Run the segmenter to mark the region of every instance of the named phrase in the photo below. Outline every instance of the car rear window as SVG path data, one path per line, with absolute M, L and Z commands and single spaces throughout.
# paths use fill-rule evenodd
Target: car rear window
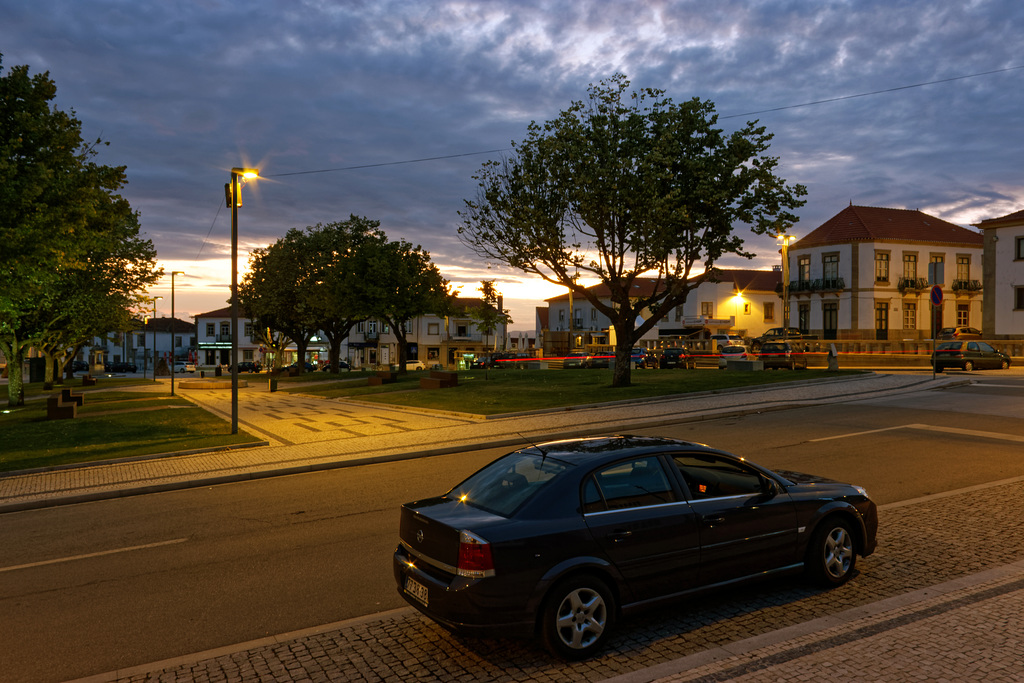
M 460 500 L 469 505 L 506 517 L 510 516 L 551 481 L 572 465 L 537 453 L 515 452 L 497 460 L 477 472 L 449 492 L 445 497 Z
M 961 342 L 946 342 L 939 344 L 936 348 L 936 350 L 959 350 L 961 347 Z
M 722 354 L 738 354 L 745 353 L 746 349 L 742 346 L 726 346 L 721 349 Z

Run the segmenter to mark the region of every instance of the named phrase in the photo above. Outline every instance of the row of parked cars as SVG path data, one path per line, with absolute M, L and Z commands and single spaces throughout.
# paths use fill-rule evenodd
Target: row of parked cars
M 658 350 L 631 349 L 631 361 L 637 368 L 648 369 L 695 369 L 699 359 L 707 359 L 721 368 L 726 368 L 730 360 L 762 360 L 766 369 L 786 368 L 791 369 L 806 369 L 808 365 L 807 355 L 801 346 L 787 342 L 765 342 L 757 354 L 741 343 L 731 342 L 717 347 L 716 351 L 707 353 L 693 352 L 686 347 L 669 347 Z M 594 355 L 574 351 L 563 358 L 563 368 L 608 368 L 615 355 L 609 354 Z

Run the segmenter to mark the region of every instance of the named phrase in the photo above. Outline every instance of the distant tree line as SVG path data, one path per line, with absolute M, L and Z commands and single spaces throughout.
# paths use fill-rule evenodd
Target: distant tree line
M 328 339 L 330 370 L 337 373 L 343 344 L 355 325 L 369 319 L 378 319 L 388 324 L 398 340 L 398 368 L 404 373 L 408 346 L 406 323 L 417 317 L 428 314 L 443 316 L 454 312 L 452 294 L 448 284 L 423 248 L 402 240 L 390 242 L 377 221 L 351 214 L 348 220 L 290 230 L 274 244 L 252 251 L 248 271 L 239 287 L 239 303 L 252 321 L 254 332 L 266 346 L 279 352 L 293 342 L 298 351 L 300 373 L 311 338 L 319 331 Z M 280 367 L 281 353 L 276 353 L 274 362 Z

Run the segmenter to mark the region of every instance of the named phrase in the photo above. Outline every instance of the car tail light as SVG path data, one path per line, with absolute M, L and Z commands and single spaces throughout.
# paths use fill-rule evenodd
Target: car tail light
M 457 568 L 457 574 L 462 577 L 473 578 L 481 578 L 494 576 L 495 572 L 490 543 L 467 531 L 463 530 L 460 534 L 460 540 Z

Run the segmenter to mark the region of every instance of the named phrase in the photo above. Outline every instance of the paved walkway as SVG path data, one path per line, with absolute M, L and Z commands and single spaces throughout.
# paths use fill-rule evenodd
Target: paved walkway
M 187 486 L 489 446 L 513 447 L 532 439 L 557 438 L 790 407 L 920 391 L 965 382 L 961 376 L 871 375 L 864 377 L 589 408 L 483 420 L 471 416 L 385 409 L 357 403 L 275 393 L 254 386 L 240 391 L 240 427 L 266 438 L 269 446 L 140 460 L 0 476 L 0 512 Z M 814 681 L 830 678 L 859 681 L 1024 681 L 1024 619 L 1024 561 L 1017 561 L 731 643 L 616 676 L 593 665 L 582 678 L 620 683 L 703 681 Z M 408 641 L 410 632 L 432 628 L 411 609 L 403 609 L 95 676 L 82 681 L 305 680 L 472 680 L 452 670 L 407 670 L 408 663 L 395 658 L 387 642 Z M 230 416 L 230 391 L 187 392 L 187 398 L 214 412 Z M 901 502 L 884 508 L 927 509 L 931 500 Z M 1024 479 L 1003 484 L 1019 494 L 1024 488 Z M 367 662 L 362 658 L 375 647 L 379 660 Z M 428 632 L 427 641 L 438 639 L 438 633 Z M 961 505 L 973 504 L 968 492 Z

